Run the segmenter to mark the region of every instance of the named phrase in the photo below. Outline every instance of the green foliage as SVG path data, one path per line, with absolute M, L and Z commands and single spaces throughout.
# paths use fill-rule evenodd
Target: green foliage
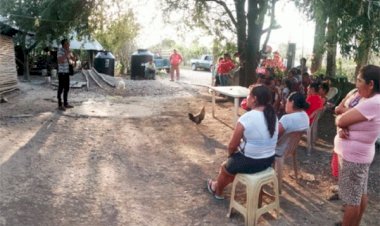
M 123 71 L 128 59 L 129 49 L 132 49 L 133 40 L 137 36 L 138 26 L 135 22 L 134 16 L 131 10 L 125 13 L 121 13 L 122 8 L 117 6 L 115 10 L 115 5 L 119 6 L 122 0 L 109 0 L 111 1 L 95 0 L 30 0 L 23 1 L 17 0 L 0 0 L 1 7 L 0 10 L 0 15 L 5 16 L 23 31 L 29 32 L 34 34 L 35 43 L 31 44 L 26 41 L 25 34 L 22 34 L 16 37 L 17 42 L 22 46 L 27 53 L 31 51 L 38 43 L 50 43 L 55 40 L 59 40 L 63 37 L 70 38 L 70 34 L 74 31 L 79 39 L 85 35 L 89 35 L 94 34 L 105 48 L 112 51 L 117 59 L 119 60 Z M 107 14 L 111 8 L 114 12 L 114 15 Z M 117 20 L 111 19 L 115 16 L 119 16 Z
M 119 1 L 115 0 L 108 1 L 96 0 L 68 0 L 64 1 L 60 0 L 27 0 L 23 1 L 17 0 L 0 0 L 0 15 L 8 17 L 10 21 L 13 21 L 21 30 L 31 32 L 35 35 L 37 42 L 45 41 L 49 41 L 60 39 L 74 31 L 80 36 L 87 34 L 89 34 L 102 26 L 107 17 L 106 12 L 110 5 Z
M 120 17 L 116 20 L 111 22 L 108 26 L 102 29 L 95 32 L 95 36 L 100 43 L 102 44 L 105 49 L 115 52 L 119 49 L 123 47 L 124 43 L 133 40 L 137 36 L 138 32 L 138 25 L 135 21 L 133 12 L 130 9 L 128 12 Z
M 137 35 L 139 30 L 139 25 L 137 24 L 132 10 L 128 10 L 125 14 L 121 15 L 117 20 L 111 22 L 106 26 L 105 26 L 100 30 L 96 30 L 95 35 L 96 39 L 102 44 L 104 48 L 112 52 L 115 56 L 118 63 L 118 68 L 119 72 L 123 74 L 129 64 L 129 57 L 132 53 L 135 48 L 134 41 Z
M 367 42 L 369 44 L 368 48 L 377 53 L 379 53 L 380 43 L 380 7 L 375 6 L 371 6 L 369 2 L 365 1 L 350 1 L 350 3 L 344 7 L 344 13 L 342 17 L 342 22 L 340 25 L 340 30 L 338 34 L 339 41 L 342 46 L 342 53 L 349 57 L 352 56 L 357 57 L 359 53 L 360 49 L 360 44 Z

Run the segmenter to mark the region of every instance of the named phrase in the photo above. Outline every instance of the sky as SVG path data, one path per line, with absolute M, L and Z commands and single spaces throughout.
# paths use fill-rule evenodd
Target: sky
M 165 38 L 176 40 L 183 43 L 189 43 L 196 38 L 199 38 L 200 44 L 207 45 L 211 45 L 212 37 L 206 37 L 201 35 L 201 32 L 197 31 L 193 31 L 187 34 L 185 38 L 178 35 L 174 27 L 163 23 L 162 14 L 159 1 L 138 0 L 132 0 L 130 4 L 133 8 L 138 22 L 141 26 L 141 30 L 139 35 L 137 38 L 137 44 L 139 48 L 148 48 L 148 47 L 158 43 Z M 314 33 L 314 23 L 306 20 L 306 17 L 298 11 L 294 4 L 287 1 L 279 1 L 276 6 L 276 20 L 281 26 L 281 28 L 272 31 L 268 44 L 272 46 L 273 50 L 278 49 L 279 44 L 293 42 L 291 43 L 296 43 L 297 49 L 296 55 L 301 56 L 309 56 L 312 52 Z

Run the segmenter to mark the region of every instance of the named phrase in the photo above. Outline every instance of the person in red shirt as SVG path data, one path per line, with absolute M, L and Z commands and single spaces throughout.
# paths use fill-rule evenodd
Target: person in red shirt
M 179 66 L 182 61 L 182 56 L 178 53 L 177 53 L 176 49 L 174 49 L 172 54 L 171 54 L 169 59 L 171 64 L 170 71 L 171 81 L 174 81 L 174 72 L 176 72 L 176 80 L 178 81 L 180 78 L 180 71 Z
M 227 86 L 228 84 L 228 76 L 231 71 L 235 66 L 235 65 L 232 60 L 231 57 L 228 53 L 225 53 L 222 61 L 219 63 L 217 71 L 219 76 L 220 86 Z
M 313 112 L 314 112 L 319 109 L 323 108 L 324 102 L 320 95 L 319 94 L 320 83 L 314 82 L 309 85 L 307 92 L 308 93 L 306 101 L 308 102 L 310 106 L 306 111 L 310 119 L 310 125 L 311 125 L 314 119 L 314 116 L 312 116 Z

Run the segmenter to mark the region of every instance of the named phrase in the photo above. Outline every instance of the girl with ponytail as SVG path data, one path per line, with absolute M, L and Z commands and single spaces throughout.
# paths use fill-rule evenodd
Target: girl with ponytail
M 250 94 L 247 99 L 247 106 L 253 110 L 246 113 L 239 118 L 232 137 L 228 146 L 228 159 L 221 166 L 219 174 L 215 180 L 209 179 L 207 182 L 208 191 L 217 199 L 223 199 L 223 190 L 229 183 L 233 182 L 234 178 L 237 173 L 244 173 L 253 174 L 264 170 L 271 166 L 274 161 L 275 150 L 278 134 L 278 121 L 272 103 L 272 93 L 268 87 L 262 85 L 252 86 Z

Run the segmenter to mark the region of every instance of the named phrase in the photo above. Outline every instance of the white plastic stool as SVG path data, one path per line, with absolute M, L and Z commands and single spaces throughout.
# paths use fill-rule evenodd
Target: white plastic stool
M 258 173 L 252 174 L 236 174 L 232 187 L 230 204 L 229 209 L 227 216 L 230 217 L 232 208 L 233 208 L 239 212 L 245 217 L 245 226 L 256 226 L 259 218 L 261 215 L 272 210 L 276 210 L 276 219 L 279 215 L 280 208 L 279 201 L 279 195 L 278 182 L 277 177 L 275 171 L 272 167 L 270 167 L 264 171 Z M 258 207 L 259 203 L 259 198 L 261 189 L 263 185 L 273 183 L 274 197 L 274 201 L 269 204 Z M 238 181 L 246 186 L 247 196 L 247 200 L 246 207 L 239 203 L 235 199 L 235 191 Z

